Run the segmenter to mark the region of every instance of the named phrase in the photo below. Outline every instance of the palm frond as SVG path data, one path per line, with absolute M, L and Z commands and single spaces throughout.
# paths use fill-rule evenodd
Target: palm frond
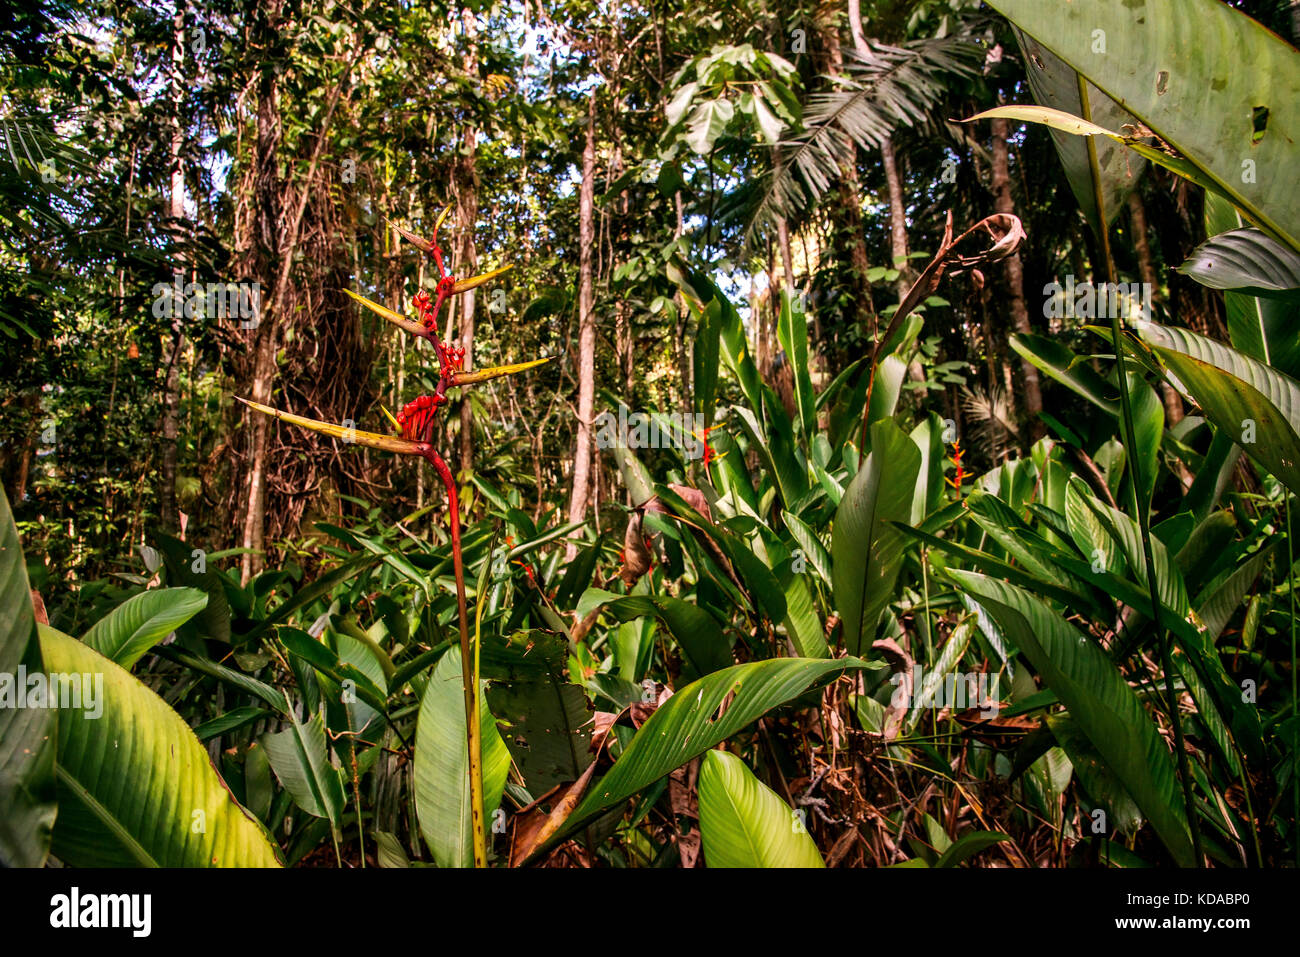
M 958 35 L 913 42 L 901 47 L 870 41 L 865 55 L 847 51 L 844 76 L 828 79 L 830 86 L 810 95 L 803 109 L 803 129 L 777 145 L 774 167 L 753 191 L 758 196 L 745 235 L 746 248 L 779 216 L 794 217 L 838 181 L 843 166 L 854 162 L 856 149 L 877 150 L 897 127 L 924 124 L 929 111 L 941 100 L 948 79 L 973 75 L 982 61 L 981 49 Z

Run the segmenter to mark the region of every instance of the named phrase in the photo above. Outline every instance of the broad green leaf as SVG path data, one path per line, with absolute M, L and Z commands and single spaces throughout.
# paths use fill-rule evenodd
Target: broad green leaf
M 1071 488 L 1098 519 L 1107 536 L 1119 544 L 1133 582 L 1147 589 L 1148 584 L 1147 569 L 1140 528 L 1136 522 L 1126 514 L 1091 495 L 1083 481 L 1076 476 L 1070 479 Z M 1163 543 L 1153 535 L 1150 540 L 1158 597 L 1161 604 L 1181 619 L 1187 619 L 1190 611 L 1190 603 L 1182 576 Z
M 730 122 L 734 114 L 734 107 L 729 99 L 719 98 L 706 101 L 697 105 L 687 120 L 686 141 L 693 151 L 699 154 L 709 153 Z
M 154 645 L 207 606 L 208 594 L 193 588 L 179 587 L 149 590 L 131 597 L 90 628 L 82 637 L 83 642 L 128 670 Z
M 1067 755 L 1087 794 L 1107 815 L 1106 826 L 1102 833 L 1108 837 L 1115 830 L 1129 835 L 1135 833 L 1142 826 L 1142 815 L 1132 798 L 1092 743 L 1068 714 L 1053 714 L 1046 717 L 1047 725 Z M 1090 831 L 1092 824 L 1102 821 L 1089 814 L 1084 823 L 1086 830 Z
M 1138 322 L 1135 328 L 1216 426 L 1293 491 L 1300 491 L 1300 387 L 1299 382 L 1227 346 L 1181 328 Z
M 1164 432 L 1165 412 L 1163 403 L 1156 391 L 1140 375 L 1130 372 L 1128 376 L 1131 413 L 1136 449 L 1128 450 L 1127 460 L 1130 464 L 1130 481 L 1136 475 L 1141 477 L 1141 486 L 1137 491 L 1142 508 L 1149 510 L 1159 470 L 1159 452 Z
M 1125 576 L 1126 564 L 1121 544 L 1108 531 L 1088 504 L 1093 495 L 1084 486 L 1071 482 L 1067 485 L 1066 498 L 1066 519 L 1071 538 L 1084 557 L 1094 574 L 1111 573 L 1120 576 Z
M 1231 342 L 1235 348 L 1249 356 L 1272 365 L 1275 369 L 1293 377 L 1300 373 L 1300 337 L 1293 334 L 1295 303 L 1284 298 L 1260 297 L 1228 289 L 1223 292 L 1227 326 Z M 1229 201 L 1213 193 L 1206 193 L 1204 216 L 1207 236 L 1213 236 L 1245 226 L 1245 222 L 1240 213 Z
M 994 844 L 1013 840 L 1009 835 L 988 831 L 976 831 L 963 836 L 944 851 L 934 866 L 938 868 L 954 868 L 972 856 Z
M 472 867 L 474 860 L 465 700 L 459 648 L 453 647 L 438 662 L 425 690 L 418 718 L 414 766 L 415 800 L 421 831 L 439 867 Z M 486 826 L 500 802 L 511 759 L 488 707 L 485 694 L 480 693 L 484 808 L 483 817 Z
M 855 658 L 835 659 L 776 658 L 738 665 L 713 673 L 681 689 L 660 706 L 639 729 L 610 772 L 591 786 L 586 797 L 570 816 L 555 839 L 568 834 L 738 732 L 769 711 L 799 695 L 817 683 L 850 669 L 879 670 L 885 666 Z M 724 701 L 734 695 L 724 709 Z
M 17 680 L 20 673 L 33 674 L 45 672 L 22 549 L 4 489 L 0 485 L 0 865 L 11 867 L 42 867 L 46 861 L 57 810 L 55 787 L 55 758 L 58 711 L 48 708 L 18 708 L 12 697 L 16 694 L 26 695 L 26 684 Z
M 1257 22 L 1218 0 L 1146 0 L 1124 4 L 1106 0 L 1074 0 L 1066 4 L 1045 4 L 1038 0 L 990 0 L 990 5 L 1134 115 L 1185 158 L 1188 165 L 1230 197 L 1234 203 L 1300 251 L 1300 209 L 1295 144 L 1300 138 L 1300 53 Z
M 972 592 L 1016 644 L 1041 677 L 1046 687 L 1054 691 L 1078 726 L 1133 797 L 1179 866 L 1195 866 L 1195 862 L 1171 753 L 1152 720 L 1133 691 L 1103 651 L 1036 598 L 1021 589 L 976 573 L 949 569 L 947 574 L 958 586 Z
M 482 673 L 491 679 L 488 695 L 489 708 L 505 729 L 504 739 L 530 793 L 541 796 L 560 783 L 576 781 L 594 759 L 589 750 L 593 709 L 582 687 L 571 683 L 567 676 L 568 643 L 563 636 L 542 632 L 520 632 L 498 647 L 495 641 L 483 650 Z
M 705 754 L 700 769 L 698 785 L 699 819 L 705 862 L 711 868 L 818 868 L 826 865 L 798 815 L 770 789 L 758 780 L 740 758 L 725 751 L 711 750 Z
M 664 623 L 676 641 L 686 659 L 691 677 L 700 677 L 725 668 L 733 663 L 730 643 L 715 618 L 706 610 L 691 602 L 668 596 L 635 596 L 617 597 L 608 604 L 607 609 L 622 621 L 631 621 L 641 617 L 654 616 Z
M 945 425 L 938 415 L 933 412 L 912 430 L 910 437 L 920 450 L 921 456 L 917 484 L 913 495 L 910 520 L 911 526 L 919 526 L 939 505 L 945 487 L 943 479 L 945 448 L 943 437 Z
M 806 446 L 810 444 L 816 431 L 816 418 L 814 408 L 814 391 L 809 368 L 807 315 L 802 308 L 802 298 L 796 298 L 795 290 L 784 290 L 781 295 L 781 305 L 777 326 L 777 336 L 793 375 L 795 404 L 800 432 Z
M 266 753 L 276 777 L 301 809 L 314 816 L 327 819 L 336 830 L 340 827 L 345 800 L 340 770 L 331 763 L 327 746 L 323 719 L 318 712 L 304 723 L 291 708 L 289 713 L 290 727 L 280 732 L 264 734 L 259 740 Z
M 1293 298 L 1300 289 L 1300 254 L 1276 241 L 1254 226 L 1229 230 L 1212 236 L 1194 249 L 1186 261 L 1177 267 L 1177 271 L 1210 288 L 1221 290 L 1238 290 L 1253 296 L 1261 296 Z
M 259 823 L 236 802 L 212 766 L 207 753 L 186 723 L 157 695 L 127 671 L 74 638 L 42 626 L 40 641 L 46 669 L 67 676 L 90 676 L 92 691 L 77 706 L 61 707 L 58 728 L 58 772 L 59 814 L 55 823 L 52 850 L 63 862 L 80 867 L 158 866 L 163 867 L 279 867 L 278 852 Z
M 842 620 L 845 646 L 850 655 L 859 655 L 871 645 L 879 617 L 891 599 L 904 556 L 906 535 L 892 523 L 908 521 L 921 460 L 916 444 L 888 418 L 872 426 L 872 451 L 846 491 L 834 517 L 831 552 L 835 602 Z
M 703 415 L 706 427 L 712 423 L 720 359 L 720 343 L 722 316 L 722 307 L 719 299 L 713 299 L 698 315 L 699 322 L 693 348 L 694 413 Z
M 1109 139 L 1092 141 L 1053 129 L 1051 135 L 1076 201 L 1095 232 L 1114 221 L 1128 192 L 1135 187 L 1145 169 L 1145 161 Z M 1034 98 L 1040 105 L 1091 120 L 1110 130 L 1119 130 L 1127 124 L 1137 125 L 1135 118 L 1102 91 L 1085 80 L 1070 66 L 1033 38 L 1016 28 L 1016 38 L 1025 58 L 1024 69 Z
M 1211 645 L 1216 642 L 1234 613 L 1243 605 L 1244 600 L 1267 563 L 1282 543 L 1278 542 L 1262 547 L 1222 579 L 1211 583 L 1199 597 L 1197 603 L 1197 612 L 1205 627 L 1205 640 Z

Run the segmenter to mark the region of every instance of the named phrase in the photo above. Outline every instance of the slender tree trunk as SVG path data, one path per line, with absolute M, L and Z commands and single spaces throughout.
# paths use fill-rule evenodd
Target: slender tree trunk
M 996 212 L 1010 215 L 1014 212 L 1009 175 L 1008 122 L 1000 118 L 992 120 L 992 185 Z M 1018 333 L 1032 332 L 1024 294 L 1022 262 L 1018 253 L 1014 253 L 1004 261 L 1005 275 L 1010 295 L 1010 310 L 1013 326 Z M 1023 385 L 1023 411 L 1032 438 L 1037 439 L 1045 433 L 1039 414 L 1043 410 L 1040 383 L 1037 367 L 1022 359 L 1021 366 Z
M 886 181 L 889 210 L 891 264 L 901 272 L 896 286 L 900 300 L 905 297 L 913 282 L 913 274 L 908 257 L 907 226 L 902 186 L 892 139 L 887 137 L 881 147 L 881 151 Z
M 253 334 L 253 362 L 250 391 L 253 401 L 269 405 L 276 364 L 278 329 L 290 298 L 292 269 L 302 233 L 302 226 L 331 124 L 338 105 L 349 84 L 351 71 L 365 50 L 358 49 L 347 66 L 330 96 L 297 197 L 296 204 L 286 223 L 281 219 L 288 182 L 280 177 L 276 156 L 282 132 L 278 113 L 278 85 L 273 67 L 264 67 L 259 82 L 255 195 L 259 207 L 253 224 L 257 232 L 257 276 L 275 276 L 269 303 L 263 298 L 263 307 Z M 266 486 L 272 418 L 249 410 L 246 417 L 249 427 L 247 503 L 243 533 L 243 547 L 256 551 L 244 554 L 240 572 L 244 582 L 263 568 L 262 550 L 265 544 Z M 271 8 L 269 16 L 278 15 L 279 4 Z
M 595 95 L 593 91 L 590 101 L 582 160 L 582 181 L 579 193 L 579 231 L 580 251 L 579 274 L 578 425 L 568 516 L 570 523 L 584 520 L 589 502 L 593 453 L 592 432 L 594 408 L 596 335 L 594 309 L 593 258 L 595 251 L 594 207 L 595 154 Z M 569 561 L 576 553 L 576 546 L 570 544 L 567 550 Z
M 184 344 L 183 326 L 184 314 L 182 303 L 174 300 L 163 399 L 160 507 L 160 518 L 163 529 L 170 533 L 176 531 L 179 525 L 175 490 L 178 453 L 179 418 L 180 365 Z M 173 20 L 173 42 L 171 54 L 171 114 L 169 210 L 172 228 L 178 231 L 184 216 L 184 174 L 181 155 L 183 146 L 182 105 L 182 64 L 184 44 L 184 5 L 178 5 Z M 175 274 L 176 285 L 184 286 L 184 271 L 178 263 Z
M 263 281 L 274 276 L 282 219 L 280 184 L 277 160 L 282 131 L 279 123 L 277 74 L 270 65 L 262 65 L 259 76 L 256 111 L 256 140 L 252 162 L 251 188 L 254 211 L 247 226 L 253 232 L 247 253 L 250 259 L 248 272 Z M 242 555 L 241 578 L 245 582 L 263 568 L 262 550 L 264 546 L 266 463 L 272 419 L 249 410 L 245 415 L 247 434 L 246 487 L 241 546 L 254 551 Z M 263 307 L 251 335 L 252 362 L 249 386 L 251 400 L 269 405 L 275 366 L 276 334 L 276 298 L 273 285 L 269 297 L 264 294 L 269 283 L 264 282 Z M 267 46 L 279 25 L 279 3 L 270 3 L 256 17 L 262 46 Z
M 841 164 L 838 184 L 839 202 L 832 207 L 831 213 L 836 231 L 847 241 L 850 255 L 850 287 L 853 291 L 855 321 L 869 333 L 873 342 L 877 333 L 877 325 L 867 273 L 870 267 L 861 215 L 861 186 L 855 161 Z M 823 7 L 819 12 L 816 25 L 822 46 L 822 69 L 832 77 L 841 75 L 843 71 L 843 58 L 838 30 L 834 22 L 834 7 Z M 846 133 L 845 140 L 851 155 L 856 156 L 856 147 Z
M 477 253 L 474 234 L 477 217 L 478 195 L 478 178 L 476 162 L 476 129 L 470 128 L 465 131 L 465 149 L 459 162 L 457 219 L 461 230 L 461 243 L 456 267 L 463 276 L 473 275 L 477 270 Z M 473 410 L 469 390 L 462 390 L 460 410 L 460 469 L 467 473 L 473 468 Z M 475 289 L 460 295 L 460 341 L 465 353 L 465 369 L 473 368 L 473 345 L 475 326 Z M 475 15 L 467 8 L 462 15 L 467 47 L 464 64 L 467 75 L 478 76 Z

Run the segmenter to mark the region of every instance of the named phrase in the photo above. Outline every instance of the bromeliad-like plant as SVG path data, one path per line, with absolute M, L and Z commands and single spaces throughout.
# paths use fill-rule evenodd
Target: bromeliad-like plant
M 395 417 L 389 416 L 399 435 L 390 435 L 361 431 L 292 414 L 238 397 L 240 402 L 256 410 L 295 425 L 359 445 L 422 458 L 432 465 L 446 490 L 449 531 L 457 593 L 457 606 L 466 720 L 470 786 L 470 801 L 475 867 L 486 867 L 486 831 L 483 819 L 483 789 L 477 641 L 472 649 L 469 634 L 457 485 L 449 466 L 431 442 L 437 411 L 449 402 L 446 389 L 475 384 L 541 366 L 553 360 L 555 356 L 469 372 L 464 370 L 465 350 L 439 338 L 437 324 L 442 305 L 449 299 L 479 286 L 512 269 L 511 265 L 469 278 L 457 279 L 447 270 L 443 251 L 437 243 L 437 234 L 447 214 L 445 210 L 436 221 L 432 238 L 427 240 L 397 226 L 398 233 L 435 261 L 439 277 L 433 298 L 426 290 L 419 290 L 412 299 L 420 317 L 417 322 L 346 289 L 348 295 L 376 314 L 419 339 L 425 339 L 433 346 L 439 366 L 439 379 L 432 394 L 421 395 L 406 404 Z

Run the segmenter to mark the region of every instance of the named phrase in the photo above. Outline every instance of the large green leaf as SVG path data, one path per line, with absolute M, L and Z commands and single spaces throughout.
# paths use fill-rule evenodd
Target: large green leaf
M 1203 285 L 1220 290 L 1239 290 L 1254 296 L 1294 298 L 1294 294 L 1300 287 L 1300 254 L 1274 240 L 1258 228 L 1245 227 L 1233 229 L 1214 235 L 1195 248 L 1176 271 L 1190 276 Z
M 1300 373 L 1300 337 L 1294 334 L 1295 302 L 1286 298 L 1260 297 L 1226 288 L 1223 293 L 1227 326 L 1231 342 L 1235 348 L 1251 357 L 1267 363 L 1282 372 L 1293 377 Z M 1207 236 L 1213 237 L 1246 225 L 1240 213 L 1226 198 L 1213 193 L 1206 193 L 1204 218 Z
M 82 637 L 83 642 L 128 670 L 152 646 L 206 607 L 209 595 L 194 588 L 179 587 L 149 590 L 131 597 L 93 625 Z
M 816 683 L 848 669 L 882 669 L 884 665 L 851 658 L 833 660 L 793 658 L 781 658 L 746 663 L 715 672 L 677 691 L 643 724 L 609 773 L 595 783 L 564 825 L 558 837 L 571 832 L 741 730 L 767 712 L 801 694 Z M 734 694 L 724 711 L 720 706 Z
M 1077 725 L 1132 796 L 1178 864 L 1195 866 L 1187 823 L 1178 792 L 1173 757 L 1143 704 L 1100 647 L 1068 624 L 1041 601 L 1021 589 L 977 573 L 949 569 L 947 575 L 960 587 L 972 593 L 1010 636 L 1041 677 L 1046 687 L 1054 691 Z
M 1300 420 L 1300 383 L 1264 364 L 1218 342 L 1180 328 L 1139 321 L 1134 326 L 1214 424 L 1293 491 L 1300 492 L 1300 435 L 1296 435 Z
M 336 831 L 340 827 L 345 800 L 340 770 L 331 763 L 326 741 L 324 722 L 320 713 L 314 714 L 304 723 L 291 708 L 289 713 L 290 727 L 280 732 L 265 734 L 259 739 L 276 777 L 301 809 L 314 816 L 327 819 Z
M 906 535 L 891 523 L 908 523 L 922 457 L 915 443 L 890 419 L 885 419 L 872 426 L 872 452 L 847 489 L 834 516 L 831 553 L 835 603 L 842 620 L 845 645 L 850 655 L 858 655 L 871 645 L 879 617 L 890 600 L 903 561 Z
M 1109 226 L 1116 216 L 1127 193 L 1135 187 L 1145 167 L 1145 161 L 1111 140 L 1090 140 L 1052 129 L 1052 138 L 1076 201 L 1095 231 Z M 1036 40 L 1017 29 L 1014 33 L 1025 58 L 1025 72 L 1035 100 L 1041 105 L 1093 121 L 1111 130 L 1118 130 L 1127 124 L 1135 124 L 1135 118 L 1101 90 L 1085 80 L 1069 65 Z
M 1037 0 L 991 0 L 989 4 L 1135 116 L 1186 158 L 1190 165 L 1260 223 L 1280 234 L 1293 248 L 1300 249 L 1300 194 L 1294 145 L 1300 138 L 1300 53 L 1257 22 L 1218 0 L 1145 0 L 1120 3 L 1113 0 L 1081 0 L 1049 5 Z
M 58 731 L 58 774 L 59 812 L 53 835 L 53 853 L 68 864 L 84 867 L 151 866 L 174 867 L 238 866 L 279 866 L 278 853 L 261 826 L 235 801 L 209 761 L 207 752 L 184 721 L 161 698 L 124 669 L 77 640 L 52 629 L 41 628 L 41 646 L 47 671 L 69 676 L 91 676 L 91 696 L 82 696 L 81 707 L 61 707 Z
M 492 680 L 487 696 L 491 711 L 505 727 L 504 742 L 514 759 L 530 793 L 541 796 L 559 783 L 576 781 L 594 758 L 590 753 L 592 706 L 582 688 L 567 679 L 568 644 L 563 635 L 537 631 L 517 633 L 504 643 L 492 642 L 482 651 L 482 673 Z
M 55 774 L 55 740 L 58 711 L 47 708 L 17 708 L 11 695 L 26 693 L 25 682 L 17 681 L 21 669 L 28 675 L 45 672 L 22 550 L 4 490 L 0 485 L 0 865 L 15 867 L 41 867 L 47 856 L 56 813 Z
M 698 785 L 699 821 L 706 865 L 712 868 L 820 868 L 826 865 L 799 816 L 770 789 L 757 779 L 740 758 L 725 751 L 709 750 L 701 763 Z
M 452 648 L 439 660 L 425 690 L 418 718 L 414 767 L 416 808 L 422 833 L 439 867 L 472 867 L 474 860 L 465 700 L 459 648 Z M 485 694 L 479 694 L 485 827 L 489 825 L 503 793 L 511 758 L 488 707 Z
M 1016 333 L 1009 338 L 1009 345 L 1022 357 L 1049 376 L 1065 385 L 1112 416 L 1118 416 L 1120 412 L 1118 391 L 1067 347 L 1050 338 L 1024 333 Z
M 802 300 L 793 298 L 795 294 L 793 290 L 784 290 L 782 296 L 777 328 L 777 337 L 792 371 L 798 424 L 805 443 L 810 443 L 816 431 L 816 420 L 814 406 L 814 393 L 809 366 L 808 345 L 807 314 L 800 308 Z

